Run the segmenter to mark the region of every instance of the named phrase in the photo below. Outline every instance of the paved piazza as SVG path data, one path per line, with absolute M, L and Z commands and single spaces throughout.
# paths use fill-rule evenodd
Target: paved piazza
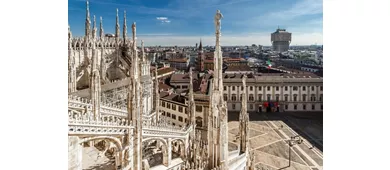
M 322 169 L 323 163 L 322 142 L 322 125 L 315 124 L 310 120 L 300 119 L 289 117 L 280 118 L 269 114 L 267 115 L 255 113 L 250 113 L 250 120 L 249 124 L 250 130 L 249 134 L 250 136 L 250 145 L 252 152 L 254 149 L 256 169 L 263 170 L 276 170 L 280 169 L 291 170 L 318 170 Z M 230 120 L 228 124 L 229 128 L 229 143 L 231 149 L 234 145 L 238 146 L 239 140 L 238 136 L 239 128 L 238 118 L 235 120 Z M 289 147 L 287 141 L 291 136 L 295 136 L 300 135 L 304 141 L 302 144 L 293 146 L 291 154 L 291 166 L 288 168 L 289 160 Z M 229 113 L 229 116 L 236 117 L 235 113 Z

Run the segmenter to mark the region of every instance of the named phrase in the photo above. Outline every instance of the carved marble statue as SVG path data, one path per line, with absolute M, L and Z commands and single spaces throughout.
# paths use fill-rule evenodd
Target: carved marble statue
M 221 29 L 221 20 L 223 17 L 222 13 L 219 11 L 221 10 L 217 10 L 217 12 L 214 18 L 214 21 L 217 32 L 219 33 Z

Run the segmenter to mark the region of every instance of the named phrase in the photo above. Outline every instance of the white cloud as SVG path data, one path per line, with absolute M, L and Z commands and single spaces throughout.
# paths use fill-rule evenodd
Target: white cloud
M 168 20 L 168 17 L 156 17 L 156 19 L 160 21 L 162 23 L 169 23 L 172 21 Z
M 165 17 L 156 17 L 157 20 L 167 20 L 169 18 Z
M 215 46 L 215 36 L 209 35 L 211 36 L 193 36 L 175 35 L 153 34 L 153 36 L 143 34 L 137 37 L 139 41 L 144 40 L 146 46 L 153 46 L 157 45 L 166 46 L 172 46 L 176 45 L 181 46 L 192 46 L 199 42 L 200 38 L 202 39 L 202 44 L 206 46 L 206 45 Z M 271 45 L 270 38 L 270 33 L 249 33 L 251 34 L 223 35 L 222 33 L 221 42 L 221 46 L 245 45 L 258 44 L 267 46 Z M 321 45 L 323 41 L 323 37 L 322 33 L 303 33 L 301 34 L 292 34 L 292 40 L 291 45 L 311 45 L 316 43 Z

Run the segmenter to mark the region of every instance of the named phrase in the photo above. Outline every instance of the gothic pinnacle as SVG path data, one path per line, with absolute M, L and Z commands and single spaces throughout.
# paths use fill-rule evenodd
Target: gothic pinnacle
M 86 15 L 85 30 L 85 36 L 90 36 L 90 20 L 89 5 L 89 1 L 87 0 L 86 3 Z
M 115 35 L 117 39 L 118 39 L 120 35 L 119 36 L 120 32 L 119 20 L 118 11 L 118 7 L 116 10 L 116 30 L 115 34 L 117 35 Z
M 92 37 L 94 40 L 96 38 L 96 34 L 97 30 L 96 25 L 96 18 L 94 14 L 93 19 L 93 24 Z
M 132 27 L 133 40 L 135 44 L 136 36 L 136 22 L 133 22 Z
M 103 20 L 101 16 L 100 19 L 100 34 L 99 35 L 102 40 L 104 36 L 103 24 Z
M 127 35 L 127 30 L 126 15 L 126 11 L 124 11 L 124 15 L 123 28 L 123 40 L 125 43 Z

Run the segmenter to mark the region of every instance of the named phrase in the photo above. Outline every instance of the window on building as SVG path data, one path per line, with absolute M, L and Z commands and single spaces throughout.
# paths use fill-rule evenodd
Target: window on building
M 311 97 L 311 101 L 316 101 L 316 98 L 314 94 L 312 94 Z
M 176 110 L 176 105 L 174 104 L 172 104 L 172 110 Z
M 267 87 L 267 91 L 270 91 L 270 88 L 272 87 L 268 86 Z
M 181 123 L 183 121 L 183 117 L 179 116 L 178 119 Z
M 288 105 L 285 105 L 285 110 L 288 110 Z
M 297 101 L 297 96 L 298 95 L 294 94 L 293 99 L 293 101 Z
M 176 115 L 174 114 L 172 114 L 172 119 L 175 119 L 176 121 Z
M 167 117 L 171 117 L 171 115 L 168 111 L 167 113 Z
M 288 86 L 285 86 L 285 91 L 288 91 Z
M 241 85 L 241 91 L 245 90 L 244 89 L 243 85 L 242 87 Z
M 232 86 L 232 90 L 234 91 L 235 90 L 235 86 Z
M 307 105 L 303 104 L 303 110 L 306 110 L 306 106 Z
M 187 85 L 183 85 L 182 88 L 183 89 L 187 89 L 189 87 Z
M 293 86 L 293 91 L 297 91 L 298 89 L 298 87 L 297 86 Z
M 321 103 L 321 110 L 323 110 L 323 105 Z
M 162 101 L 162 107 L 165 107 L 165 103 L 166 102 Z
M 254 101 L 254 97 L 253 94 L 249 94 L 249 101 Z
M 183 112 L 183 107 L 181 106 L 179 106 L 179 110 L 177 111 L 182 112 Z
M 172 123 L 173 126 L 175 126 L 175 123 Z
M 267 101 L 270 101 L 271 99 L 271 95 L 269 94 L 267 94 Z
M 251 110 L 253 109 L 253 104 L 251 104 L 249 105 Z
M 235 104 L 232 104 L 232 109 L 235 110 L 236 106 L 235 108 Z
M 228 90 L 227 89 L 226 85 L 225 87 L 224 85 L 224 91 Z
M 323 86 L 320 86 L 320 91 L 323 91 Z
M 242 94 L 240 94 L 240 101 L 242 101 Z
M 306 86 L 302 86 L 302 91 L 306 91 Z
M 297 105 L 294 105 L 294 110 L 297 110 Z
M 276 91 L 279 91 L 279 86 L 276 86 Z
M 185 113 L 188 114 L 188 111 L 186 106 L 185 109 Z
M 170 109 L 171 107 L 169 106 L 171 106 L 168 102 L 167 104 L 167 108 Z
M 162 112 L 162 115 L 165 116 L 165 112 Z
M 279 94 L 276 94 L 276 101 L 279 102 Z
M 258 101 L 262 101 L 262 94 L 258 94 Z
M 322 101 L 323 99 L 323 94 L 320 94 L 319 101 Z
M 312 110 L 315 110 L 315 106 L 316 105 L 312 104 Z
M 311 90 L 314 91 L 314 86 L 311 86 Z
M 302 97 L 302 101 L 306 101 L 306 94 L 303 94 Z
M 224 101 L 227 101 L 228 95 L 226 94 L 224 94 Z
M 232 101 L 236 101 L 237 99 L 236 98 L 236 94 L 232 94 Z
M 253 86 L 251 86 L 249 87 L 250 91 L 253 91 Z
M 283 97 L 286 97 L 284 98 L 285 100 L 283 101 L 288 101 L 288 95 L 287 94 Z
M 260 86 L 258 88 L 260 92 L 262 89 L 262 87 Z
M 196 106 L 196 111 L 198 112 L 202 112 L 202 106 Z
M 185 123 L 188 123 L 188 119 L 186 117 L 185 119 Z

